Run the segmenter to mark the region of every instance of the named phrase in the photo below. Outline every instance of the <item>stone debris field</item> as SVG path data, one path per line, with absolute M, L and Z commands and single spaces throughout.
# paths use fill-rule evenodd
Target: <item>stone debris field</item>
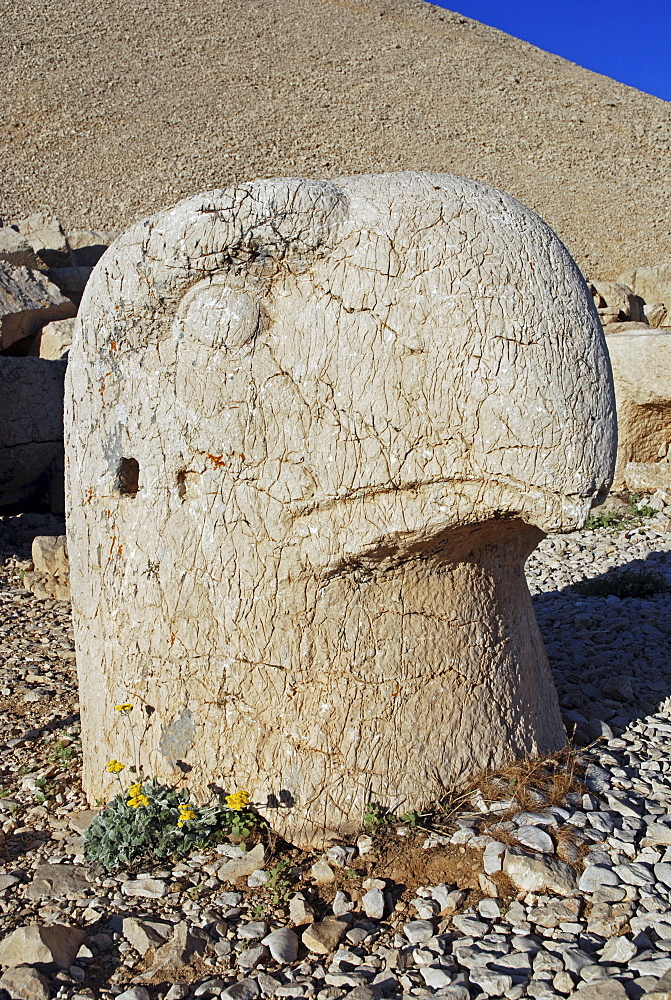
M 384 997 L 507 998 L 577 997 L 582 1000 L 659 999 L 671 996 L 671 716 L 670 681 L 671 595 L 661 592 L 648 597 L 580 596 L 571 585 L 616 569 L 651 568 L 671 581 L 670 511 L 662 495 L 624 530 L 596 528 L 544 540 L 527 562 L 527 577 L 560 697 L 564 721 L 587 744 L 579 777 L 561 801 L 532 786 L 474 790 L 424 830 L 397 823 L 321 853 L 304 853 L 278 843 L 258 844 L 246 857 L 236 845 L 223 844 L 168 866 L 103 873 L 84 864 L 81 835 L 92 817 L 81 792 L 76 682 L 68 603 L 35 598 L 20 587 L 34 534 L 62 534 L 57 517 L 28 514 L 2 517 L 0 676 L 3 716 L 0 897 L 0 989 L 25 999 L 123 996 L 129 1000 L 222 996 L 228 1000 L 260 997 L 377 1000 Z

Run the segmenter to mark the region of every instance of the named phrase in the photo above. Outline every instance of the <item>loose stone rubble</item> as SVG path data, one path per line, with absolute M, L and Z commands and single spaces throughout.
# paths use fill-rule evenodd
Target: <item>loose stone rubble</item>
M 654 266 L 636 269 L 619 277 L 617 281 L 600 282 L 596 280 L 588 283 L 596 308 L 606 333 L 644 331 L 651 328 L 671 328 L 671 264 L 660 264 Z
M 94 266 L 117 234 L 84 230 L 73 230 L 66 234 L 59 220 L 38 212 L 11 225 L 0 222 L 0 354 L 10 349 L 13 354 L 36 356 L 54 361 L 65 356 L 72 341 L 73 322 L 80 299 Z
M 78 728 L 68 604 L 34 598 L 18 587 L 18 573 L 29 564 L 31 536 L 63 534 L 56 519 L 31 515 L 0 519 L 0 546 L 9 560 L 2 574 L 0 670 L 5 720 L 1 756 L 0 951 L 19 927 L 79 927 L 86 935 L 70 967 L 27 966 L 27 952 L 15 954 L 0 983 L 34 999 L 99 997 L 249 1000 L 268 997 L 368 1000 L 435 996 L 451 1000 L 572 997 L 578 1000 L 667 1000 L 671 984 L 671 710 L 670 685 L 671 596 L 662 593 L 648 599 L 584 598 L 569 589 L 572 583 L 621 567 L 652 567 L 671 580 L 670 506 L 658 500 L 659 513 L 627 531 L 588 530 L 543 541 L 527 563 L 527 576 L 568 726 L 578 726 L 584 740 L 602 738 L 587 754 L 586 789 L 572 792 L 561 806 L 541 802 L 517 811 L 513 800 L 487 801 L 475 793 L 440 832 L 416 834 L 419 854 L 444 872 L 465 858 L 456 878 L 397 883 L 363 837 L 363 857 L 346 845 L 328 858 L 289 853 L 291 888 L 275 902 L 268 887 L 250 888 L 247 875 L 233 882 L 221 878 L 230 857 L 214 848 L 174 864 L 105 874 L 83 864 L 81 832 L 92 817 L 80 792 Z M 553 888 L 518 889 L 512 878 L 523 884 L 548 872 Z M 323 876 L 328 865 L 333 882 L 318 881 L 311 869 L 317 860 Z M 267 854 L 258 861 L 268 874 L 277 861 Z M 366 912 L 382 896 L 383 917 Z M 402 852 L 410 831 L 393 837 Z
M 42 272 L 23 267 L 12 266 L 0 260 L 0 350 L 5 351 L 17 343 L 38 333 L 42 326 L 52 321 L 62 320 L 76 315 L 76 306 Z
M 671 327 L 671 266 L 669 262 L 651 266 L 639 268 L 620 276 L 619 281 L 630 287 L 632 291 L 643 305 L 643 314 L 651 327 Z

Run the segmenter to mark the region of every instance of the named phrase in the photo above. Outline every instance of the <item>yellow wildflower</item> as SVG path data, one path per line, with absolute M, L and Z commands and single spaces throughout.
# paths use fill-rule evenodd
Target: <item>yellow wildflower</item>
M 124 714 L 128 714 L 133 709 L 133 705 L 130 703 L 122 703 L 124 704 L 119 704 L 115 706 L 115 710 L 120 712 Z
M 142 792 L 142 787 L 143 789 L 142 783 L 136 783 L 129 786 L 128 791 L 129 796 L 134 797 L 139 796 Z
M 196 818 L 196 813 L 189 803 L 181 803 L 178 807 L 180 814 L 177 824 L 180 828 L 187 822 Z
M 250 794 L 245 790 L 239 790 L 232 794 L 227 796 L 226 797 L 225 801 L 228 808 L 235 811 L 239 811 L 244 809 L 249 805 L 250 799 Z
M 132 807 L 136 809 L 142 806 L 146 807 L 150 804 L 147 795 L 141 793 L 136 795 L 135 795 L 127 800 L 127 804 Z
M 113 759 L 108 762 L 105 769 L 109 772 L 115 774 L 119 774 L 125 767 L 126 765 L 115 759 Z

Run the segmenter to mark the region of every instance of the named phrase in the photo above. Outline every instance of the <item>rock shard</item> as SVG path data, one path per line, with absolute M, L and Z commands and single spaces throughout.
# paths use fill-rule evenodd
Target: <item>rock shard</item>
M 0 260 L 0 350 L 6 351 L 17 342 L 34 334 L 47 323 L 76 315 L 76 307 L 42 272 L 25 267 L 15 267 Z
M 326 180 L 266 179 L 194 197 L 133 227 L 112 245 L 95 269 L 81 302 L 67 376 L 68 543 L 81 696 L 86 789 L 92 798 L 106 794 L 104 764 L 109 758 L 132 759 L 113 705 L 130 700 L 136 707 L 144 769 L 207 796 L 210 785 L 246 788 L 277 831 L 296 844 L 316 844 L 359 830 L 369 800 L 402 811 L 423 807 L 479 769 L 528 753 L 549 751 L 565 742 L 555 691 L 523 574 L 524 561 L 545 532 L 577 529 L 611 482 L 616 445 L 614 396 L 604 338 L 588 288 L 560 240 L 536 215 L 507 195 L 475 182 L 440 174 L 404 173 Z

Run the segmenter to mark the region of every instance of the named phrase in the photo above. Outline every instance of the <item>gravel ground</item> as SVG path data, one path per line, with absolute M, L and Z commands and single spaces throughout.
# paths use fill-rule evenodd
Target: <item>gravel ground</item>
M 323 177 L 406 169 L 446 171 L 485 181 L 514 195 L 550 222 L 588 276 L 611 281 L 622 271 L 667 260 L 671 253 L 671 106 L 464 17 L 417 0 L 201 0 L 198 4 L 167 0 L 102 4 L 89 0 L 61 0 L 56 8 L 39 0 L 2 0 L 0 7 L 0 216 L 12 222 L 38 209 L 53 213 L 69 228 L 118 229 L 187 195 L 255 177 L 283 175 Z M 579 29 L 599 32 L 596 23 Z
M 227 844 L 159 869 L 132 869 L 107 875 L 83 864 L 81 831 L 91 819 L 79 787 L 79 749 L 73 648 L 67 603 L 35 600 L 17 586 L 33 534 L 63 530 L 56 520 L 32 514 L 0 519 L 1 576 L 0 691 L 5 722 L 0 750 L 0 818 L 4 840 L 0 846 L 0 935 L 36 922 L 43 928 L 64 923 L 82 928 L 84 941 L 71 965 L 49 975 L 52 997 L 114 996 L 133 989 L 127 1000 L 199 996 L 241 1000 L 264 997 L 370 1000 L 383 997 L 506 998 L 578 997 L 582 1000 L 636 1000 L 655 988 L 671 965 L 671 687 L 671 595 L 660 593 L 649 598 L 579 597 L 570 586 L 615 568 L 652 567 L 671 582 L 671 537 L 668 510 L 624 531 L 597 529 L 545 540 L 527 562 L 528 577 L 567 723 L 598 743 L 583 753 L 582 783 L 560 799 L 530 782 L 518 789 L 490 782 L 456 804 L 452 813 L 430 831 L 393 825 L 352 847 L 313 856 L 278 845 L 254 873 L 231 883 L 221 870 L 239 850 Z M 280 859 L 287 859 L 286 884 L 268 877 Z

